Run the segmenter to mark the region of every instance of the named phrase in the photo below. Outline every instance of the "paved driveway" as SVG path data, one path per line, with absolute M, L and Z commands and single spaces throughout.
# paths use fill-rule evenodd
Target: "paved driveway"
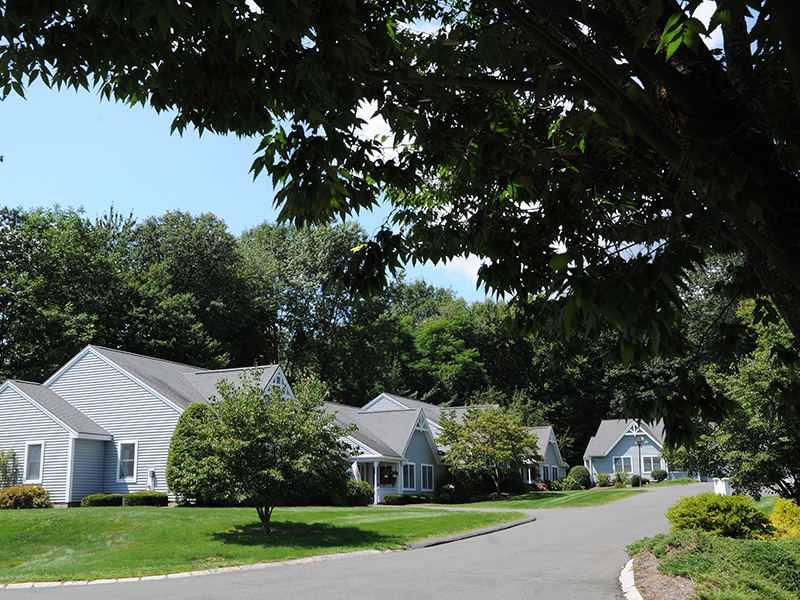
M 665 531 L 669 526 L 663 514 L 678 498 L 711 490 L 710 483 L 651 489 L 647 493 L 599 507 L 529 511 L 538 521 L 499 532 L 430 548 L 252 571 L 179 579 L 71 587 L 16 590 L 0 590 L 0 600 L 37 599 L 63 599 L 166 600 L 170 599 L 215 600 L 388 600 L 392 598 L 451 600 L 489 599 L 608 600 L 621 597 L 617 577 L 627 558 L 624 547 L 637 539 Z

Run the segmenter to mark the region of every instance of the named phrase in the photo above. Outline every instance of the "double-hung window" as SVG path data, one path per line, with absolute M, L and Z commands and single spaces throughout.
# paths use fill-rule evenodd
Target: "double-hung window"
M 118 481 L 136 481 L 137 463 L 137 458 L 138 442 L 134 441 L 120 441 L 118 448 Z
M 649 472 L 662 468 L 661 461 L 660 457 L 645 456 L 643 459 L 643 472 Z
M 422 491 L 434 491 L 434 469 L 433 465 L 429 465 L 421 464 L 422 486 Z
M 26 444 L 25 467 L 25 471 L 24 478 L 26 483 L 42 483 L 42 478 L 44 451 L 44 442 L 30 442 Z
M 403 489 L 408 490 L 412 490 L 416 489 L 415 467 L 415 463 L 408 463 L 403 465 Z
M 542 471 L 542 480 L 545 481 L 550 481 L 550 475 L 549 466 L 547 465 L 542 465 L 541 469 Z
M 614 457 L 614 472 L 622 471 L 629 472 L 629 473 L 633 472 L 632 467 L 632 461 L 631 457 L 626 456 L 622 457 Z

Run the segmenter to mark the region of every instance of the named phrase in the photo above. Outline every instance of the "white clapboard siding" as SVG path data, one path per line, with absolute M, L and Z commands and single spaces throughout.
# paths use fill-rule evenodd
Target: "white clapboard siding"
M 12 387 L 6 385 L 0 393 L 0 450 L 14 449 L 22 471 L 24 472 L 26 458 L 25 454 L 27 442 L 44 442 L 44 451 L 42 461 L 42 478 L 41 485 L 50 492 L 50 498 L 55 503 L 65 503 L 67 491 L 67 471 L 69 447 L 69 431 Z
M 73 478 L 71 498 L 71 502 L 78 502 L 85 496 L 105 492 L 104 480 L 106 447 L 112 447 L 113 443 L 105 441 L 84 439 L 75 439 L 73 443 Z
M 107 445 L 104 462 L 104 493 L 123 493 L 147 489 L 147 468 L 156 469 L 156 490 L 166 492 L 165 469 L 169 443 L 180 413 L 177 407 L 159 397 L 142 384 L 90 352 L 86 352 L 47 384 L 51 389 L 114 436 L 114 442 Z M 138 441 L 135 481 L 117 482 L 117 449 L 119 442 Z

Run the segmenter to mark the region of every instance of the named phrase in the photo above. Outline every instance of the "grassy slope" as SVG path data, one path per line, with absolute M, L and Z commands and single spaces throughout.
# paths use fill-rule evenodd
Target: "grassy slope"
M 72 509 L 0 511 L 0 582 L 75 580 L 153 575 L 241 564 L 286 560 L 310 556 L 367 549 L 397 549 L 413 541 L 445 536 L 514 520 L 523 516 L 516 513 L 449 512 L 417 508 L 323 508 L 313 507 L 276 509 L 272 519 L 273 535 L 261 536 L 258 518 L 253 508 L 199 508 L 105 507 Z
M 598 506 L 641 493 L 646 493 L 646 489 L 625 489 L 606 488 L 589 490 L 532 492 L 505 500 L 481 502 L 465 505 L 471 507 L 484 507 L 518 509 L 546 509 L 575 507 Z
M 659 570 L 668 575 L 680 575 L 692 578 L 700 598 L 710 600 L 796 600 L 800 599 L 800 540 L 782 541 L 740 540 L 716 536 L 703 532 L 681 531 L 673 533 L 664 534 L 638 541 L 628 548 L 629 554 L 635 555 L 647 549 L 660 559 Z

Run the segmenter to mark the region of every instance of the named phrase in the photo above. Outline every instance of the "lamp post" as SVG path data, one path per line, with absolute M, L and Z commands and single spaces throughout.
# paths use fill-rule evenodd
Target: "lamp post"
M 639 478 L 638 487 L 641 487 L 642 483 L 641 481 L 642 477 L 642 471 L 641 452 L 641 448 L 643 441 L 642 435 L 636 438 L 636 443 L 638 447 L 638 462 Z

